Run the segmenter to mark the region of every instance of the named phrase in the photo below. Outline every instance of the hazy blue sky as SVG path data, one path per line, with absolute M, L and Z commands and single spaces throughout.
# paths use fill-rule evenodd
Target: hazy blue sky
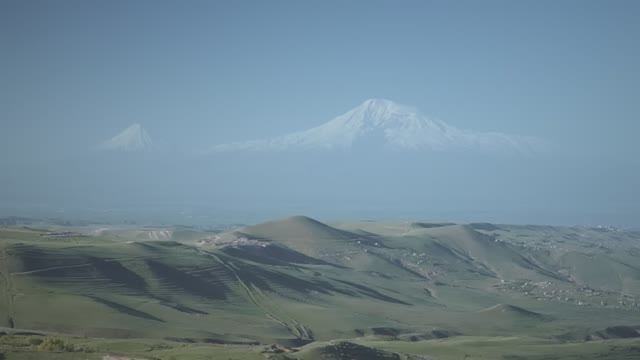
M 206 209 L 210 198 L 219 213 L 231 207 L 264 217 L 297 211 L 324 216 L 419 216 L 501 221 L 569 223 L 598 221 L 638 226 L 640 222 L 640 166 L 638 143 L 640 104 L 640 1 L 96 1 L 0 0 L 0 166 L 0 199 L 7 213 L 18 204 L 46 204 L 53 207 L 80 206 L 87 200 L 96 208 L 128 204 L 103 204 L 100 199 L 139 196 L 139 202 L 187 206 L 191 201 Z M 178 157 L 175 152 L 185 153 L 224 142 L 266 137 L 318 125 L 374 96 L 417 107 L 424 112 L 458 127 L 536 136 L 551 143 L 550 152 L 536 159 L 459 159 L 410 155 L 393 170 L 406 174 L 420 166 L 406 195 L 384 197 L 385 189 L 403 183 L 372 178 L 312 186 L 317 177 L 296 177 L 298 160 L 271 159 L 268 167 L 263 160 Z M 142 123 L 156 142 L 176 151 L 162 159 L 127 159 L 130 169 L 164 166 L 169 175 L 121 177 L 123 160 L 95 158 L 89 149 L 134 122 Z M 261 182 L 236 179 L 253 166 L 262 180 L 270 180 L 273 187 L 259 189 Z M 472 171 L 481 179 L 475 187 L 466 185 Z M 276 166 L 276 173 L 291 172 L 286 181 L 268 172 Z M 344 167 L 337 174 L 351 178 L 354 167 Z M 363 181 L 372 182 L 371 189 L 360 185 Z M 428 207 L 415 206 L 417 202 L 430 202 Z M 438 168 L 438 175 L 423 169 Z M 496 167 L 479 167 L 479 161 Z

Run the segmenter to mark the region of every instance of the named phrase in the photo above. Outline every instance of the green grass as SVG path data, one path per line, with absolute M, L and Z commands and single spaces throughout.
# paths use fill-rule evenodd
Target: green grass
M 573 359 L 637 359 L 640 354 L 640 340 L 618 340 L 572 343 L 563 343 L 537 338 L 509 337 L 466 337 L 462 336 L 448 339 L 413 342 L 383 341 L 356 341 L 360 344 L 389 351 L 416 354 L 426 354 L 440 360 L 479 359 L 505 359 L 520 360 L 528 359 L 532 360 Z
M 280 359 L 327 360 L 333 359 L 370 360 L 395 359 L 438 359 L 442 360 L 475 359 L 549 360 L 556 359 L 636 359 L 640 351 L 640 340 L 612 340 L 583 343 L 564 343 L 545 339 L 525 337 L 494 337 L 464 336 L 444 339 L 413 342 L 375 339 L 366 337 L 355 340 L 340 340 L 313 343 L 287 353 L 277 354 L 265 352 L 266 346 L 187 344 L 157 340 L 132 339 L 128 340 L 91 339 L 65 337 L 54 337 L 66 345 L 76 349 L 72 351 L 40 349 L 30 341 L 37 338 L 45 341 L 52 338 L 43 338 L 35 336 L 0 336 L 0 353 L 4 353 L 4 359 L 102 359 L 106 355 L 145 359 L 159 359 L 163 360 L 182 359 L 192 360 L 217 359 L 255 360 L 270 357 L 275 360 Z

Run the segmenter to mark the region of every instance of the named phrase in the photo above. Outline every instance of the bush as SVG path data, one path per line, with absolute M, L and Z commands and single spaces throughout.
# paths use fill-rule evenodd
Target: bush
M 74 351 L 74 347 L 70 344 L 66 344 L 62 339 L 52 338 L 45 338 L 38 346 L 38 351 L 58 352 L 67 351 Z
M 26 339 L 22 336 L 11 335 L 8 335 L 0 337 L 0 345 L 2 345 L 7 346 L 12 348 L 29 347 L 30 345 Z
M 36 337 L 31 337 L 28 339 L 28 343 L 33 346 L 37 346 L 41 344 L 43 342 L 42 338 Z

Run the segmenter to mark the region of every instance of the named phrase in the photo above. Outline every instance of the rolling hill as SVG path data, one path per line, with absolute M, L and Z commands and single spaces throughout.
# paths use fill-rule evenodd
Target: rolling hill
M 394 359 L 439 358 L 429 353 L 379 345 L 381 339 L 395 343 L 450 341 L 463 337 L 492 337 L 519 336 L 528 344 L 544 341 L 547 346 L 558 346 L 565 341 L 634 341 L 635 328 L 640 322 L 637 260 L 638 233 L 619 230 L 608 232 L 596 228 L 516 226 L 512 225 L 391 222 L 356 222 L 327 224 L 301 215 L 217 233 L 177 227 L 150 228 L 89 226 L 77 227 L 54 225 L 36 228 L 11 223 L 0 228 L 0 331 L 13 335 L 0 336 L 0 351 L 14 358 L 22 337 L 48 338 L 54 336 L 81 347 L 82 339 L 112 339 L 132 344 L 145 338 L 173 350 L 180 343 L 185 352 L 218 351 L 215 344 L 226 344 L 259 357 L 325 359 L 365 356 Z M 110 352 L 92 340 L 82 345 L 103 353 Z M 261 355 L 262 347 L 273 343 L 280 344 Z M 21 351 L 34 351 L 36 345 L 26 345 Z M 353 339 L 346 342 L 331 342 L 337 339 Z

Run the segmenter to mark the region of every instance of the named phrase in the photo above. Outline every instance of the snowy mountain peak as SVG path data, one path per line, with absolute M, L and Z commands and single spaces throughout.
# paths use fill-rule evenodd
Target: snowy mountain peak
M 379 98 L 372 98 L 365 101 L 355 108 L 374 113 L 381 113 L 394 112 L 399 111 L 403 109 L 408 109 L 408 107 L 398 104 L 390 100 Z
M 441 121 L 429 118 L 413 108 L 384 99 L 368 99 L 353 109 L 317 127 L 268 139 L 229 143 L 215 146 L 212 152 L 247 151 L 278 151 L 322 149 L 327 150 L 366 146 L 399 150 L 427 150 L 440 151 L 456 149 L 482 149 L 504 151 L 525 151 L 538 150 L 541 146 L 539 139 L 495 132 L 477 132 L 459 129 Z
M 410 107 L 398 104 L 386 99 L 369 99 L 342 116 L 347 115 L 355 121 L 360 120 L 374 126 L 392 125 L 399 120 L 410 118 L 417 116 L 417 111 Z
M 105 150 L 130 151 L 135 151 L 150 150 L 153 146 L 153 142 L 145 129 L 138 123 L 134 123 L 115 136 L 103 142 L 101 148 Z
M 390 100 L 378 98 L 373 98 L 364 101 L 363 103 L 354 109 L 355 110 L 365 111 L 372 115 L 377 115 L 381 116 L 387 114 L 416 112 L 416 110 L 408 106 L 398 104 Z
M 382 99 L 370 99 L 365 101 L 355 108 L 342 115 L 335 118 L 326 124 L 337 123 L 350 124 L 347 126 L 356 126 L 364 128 L 380 128 L 385 129 L 397 127 L 409 127 L 416 126 L 421 123 L 436 123 L 423 116 L 414 108 L 404 105 L 398 104 L 390 100 Z

